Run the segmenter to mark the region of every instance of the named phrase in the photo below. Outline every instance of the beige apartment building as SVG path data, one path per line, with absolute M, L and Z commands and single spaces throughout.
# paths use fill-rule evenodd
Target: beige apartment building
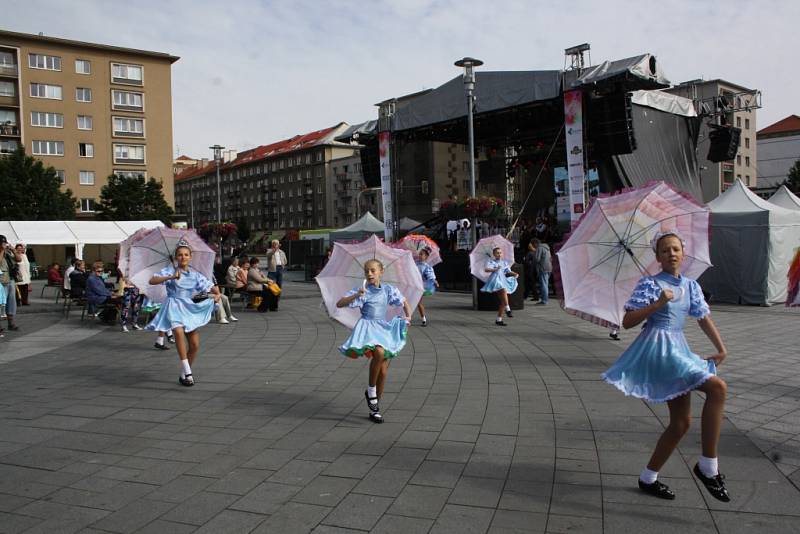
M 153 177 L 163 182 L 165 199 L 173 205 L 172 109 L 171 96 L 171 65 L 180 58 L 167 54 L 0 30 L 0 154 L 10 152 L 23 145 L 27 153 L 56 169 L 64 188 L 70 188 L 79 202 L 79 216 L 91 217 L 109 175 Z

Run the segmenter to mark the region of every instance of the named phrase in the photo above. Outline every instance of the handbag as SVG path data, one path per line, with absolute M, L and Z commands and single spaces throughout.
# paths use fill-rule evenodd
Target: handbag
M 191 297 L 191 300 L 195 303 L 203 302 L 209 298 L 209 296 L 207 292 L 201 292 L 196 294 Z
M 282 291 L 280 287 L 277 283 L 273 282 L 268 282 L 267 284 L 267 288 L 273 295 L 274 296 L 280 296 L 280 295 Z

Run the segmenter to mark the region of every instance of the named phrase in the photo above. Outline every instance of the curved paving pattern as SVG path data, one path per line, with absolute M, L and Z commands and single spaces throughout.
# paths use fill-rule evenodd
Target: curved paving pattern
M 206 326 L 194 389 L 177 387 L 175 354 L 153 351 L 150 333 L 121 334 L 104 328 L 85 340 L 64 339 L 63 345 L 0 365 L 0 532 L 404 532 L 625 532 L 691 530 L 695 532 L 800 532 L 800 493 L 794 484 L 800 430 L 797 314 L 775 310 L 720 308 L 714 310 L 733 354 L 724 372 L 731 385 L 730 421 L 726 421 L 720 459 L 735 501 L 727 505 L 709 500 L 693 480 L 690 469 L 699 451 L 699 432 L 695 427 L 661 473 L 678 492 L 678 500 L 664 503 L 642 495 L 633 485 L 663 425 L 666 410 L 624 397 L 599 380 L 599 374 L 617 355 L 623 345 L 609 341 L 601 329 L 567 316 L 554 306 L 521 310 L 502 331 L 492 325 L 492 313 L 471 312 L 467 295 L 442 294 L 430 299 L 429 328 L 413 327 L 408 346 L 392 364 L 383 405 L 387 423 L 373 426 L 366 418 L 363 393 L 367 364 L 341 357 L 335 348 L 348 333 L 325 317 L 314 285 L 290 284 L 279 314 L 241 313 L 239 324 Z M 88 331 L 75 317 L 52 328 Z M 55 315 L 22 316 L 21 324 L 53 320 Z M 689 330 L 697 349 L 704 347 L 699 331 Z M 0 357 L 15 343 L 0 343 Z

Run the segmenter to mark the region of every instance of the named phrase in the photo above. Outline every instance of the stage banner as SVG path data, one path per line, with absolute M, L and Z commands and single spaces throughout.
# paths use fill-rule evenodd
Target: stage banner
M 569 196 L 571 225 L 574 226 L 585 210 L 585 181 L 582 122 L 582 92 L 578 90 L 564 92 L 564 104 L 568 176 L 569 180 Z
M 569 181 L 568 172 L 566 167 L 556 167 L 553 169 L 554 175 L 554 187 L 556 203 L 556 217 L 557 223 L 562 232 L 566 232 L 570 230 L 571 213 L 569 195 Z
M 387 131 L 378 133 L 379 145 L 379 157 L 382 197 L 383 212 L 385 227 L 385 238 L 386 242 L 390 242 L 394 240 L 394 215 L 392 207 L 391 168 L 390 149 L 391 133 Z

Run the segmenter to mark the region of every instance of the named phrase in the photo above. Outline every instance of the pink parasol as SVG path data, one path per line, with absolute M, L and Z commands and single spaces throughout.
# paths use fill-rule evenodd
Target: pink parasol
M 657 233 L 676 230 L 685 242 L 685 257 L 681 274 L 695 279 L 711 265 L 709 254 L 709 210 L 688 195 L 677 191 L 663 182 L 652 182 L 644 186 L 596 199 L 558 253 L 564 296 L 563 306 L 565 310 L 587 320 L 606 326 L 620 326 L 624 312 L 623 308 L 641 276 L 658 274 L 661 268 L 652 249 L 651 241 Z
M 166 300 L 166 288 L 162 285 L 150 285 L 149 280 L 154 274 L 166 267 L 174 265 L 173 255 L 178 242 L 183 241 L 187 243 L 192 251 L 192 256 L 190 268 L 202 274 L 212 281 L 215 252 L 192 230 L 164 228 L 160 227 L 147 232 L 129 244 L 128 260 L 125 275 L 138 288 L 152 301 L 162 303 Z
M 424 249 L 429 249 L 430 253 L 427 262 L 429 265 L 434 266 L 442 262 L 439 246 L 433 239 L 421 234 L 409 234 L 391 245 L 391 247 L 410 250 L 415 260 L 419 260 L 419 252 Z
M 131 244 L 142 238 L 154 229 L 141 228 L 119 243 L 118 269 L 123 277 L 128 277 L 130 248 Z
M 364 271 L 364 264 L 367 260 L 376 259 L 382 262 L 385 270 L 381 281 L 395 286 L 406 299 L 412 309 L 416 307 L 424 291 L 422 278 L 409 251 L 390 247 L 379 240 L 376 236 L 372 236 L 357 244 L 335 243 L 331 257 L 323 269 L 315 279 L 320 288 L 325 306 L 330 317 L 338 321 L 349 328 L 353 327 L 360 317 L 360 310 L 353 308 L 337 308 L 335 303 L 350 290 L 365 284 Z M 390 307 L 387 311 L 387 320 L 397 315 L 397 308 Z
M 485 283 L 492 274 L 485 271 L 486 263 L 493 258 L 493 250 L 499 247 L 503 253 L 503 259 L 512 264 L 514 263 L 514 247 L 512 243 L 501 235 L 493 235 L 480 239 L 470 254 L 470 270 L 471 274 Z

